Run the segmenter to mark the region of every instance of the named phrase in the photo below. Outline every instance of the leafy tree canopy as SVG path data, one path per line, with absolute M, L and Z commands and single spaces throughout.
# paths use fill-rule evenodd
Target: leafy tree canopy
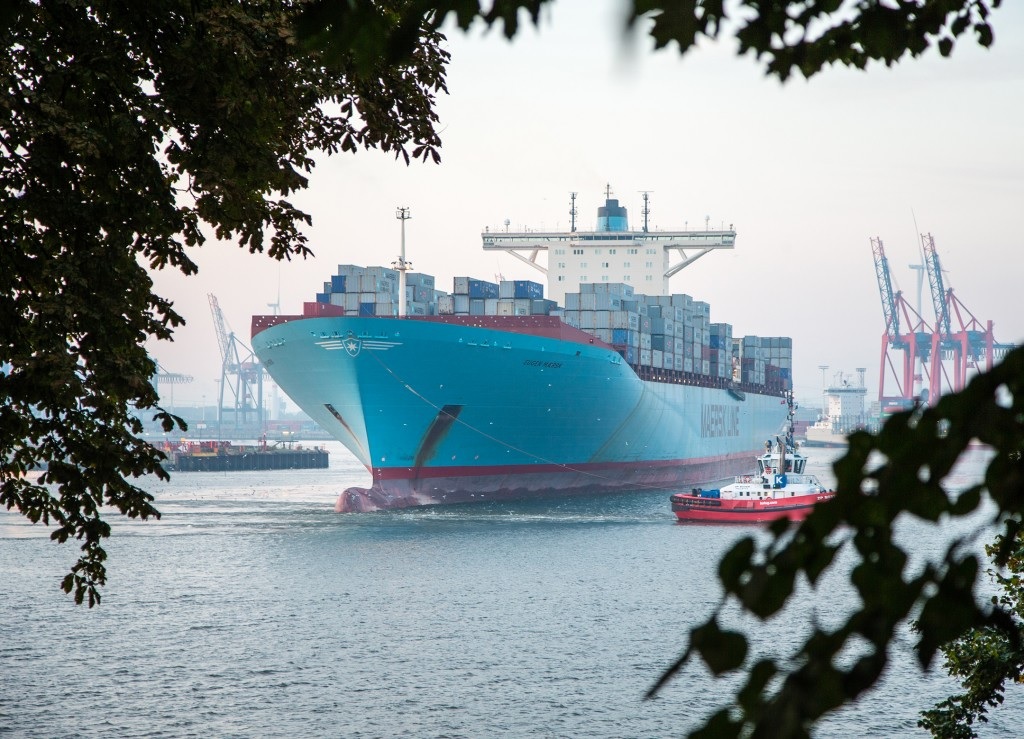
M 923 711 L 919 726 L 928 729 L 936 739 L 968 739 L 978 736 L 974 728 L 976 723 L 986 723 L 988 710 L 1003 704 L 1005 686 L 1008 681 L 1019 683 L 1024 679 L 1024 644 L 1003 630 L 992 628 L 973 628 L 941 648 L 948 674 L 961 679 L 964 692 L 941 702 L 931 709 Z M 1008 547 L 1012 547 L 1006 563 L 1006 571 L 989 569 L 989 574 L 1000 590 L 991 600 L 1009 614 L 1020 634 L 1024 630 L 1024 532 L 1018 532 L 1016 541 L 1011 544 L 999 535 L 994 543 L 986 547 L 987 554 L 994 560 L 1000 558 Z
M 963 698 L 926 715 L 928 728 L 968 722 L 1001 687 L 1003 678 L 1016 678 L 1020 671 L 1019 580 L 1007 580 L 1014 587 L 1001 599 L 979 603 L 974 594 L 982 571 L 971 540 L 992 525 L 1001 533 L 990 552 L 996 567 L 1012 562 L 1019 572 L 1019 540 L 1024 515 L 1024 348 L 1016 348 L 992 371 L 974 377 L 962 392 L 943 396 L 935 405 L 892 416 L 877 435 L 857 431 L 849 437 L 849 451 L 834 464 L 838 492 L 831 502 L 819 506 L 795 529 L 776 521 L 769 541 L 758 547 L 753 537 L 744 537 L 721 560 L 718 573 L 725 595 L 722 603 L 706 622 L 692 629 L 685 652 L 652 689 L 651 696 L 693 658 L 701 658 L 716 675 L 741 670 L 748 677 L 734 697 L 734 707 L 721 709 L 693 737 L 808 737 L 815 721 L 870 689 L 882 676 L 900 625 L 913 622 L 917 636 L 916 655 L 922 667 L 930 667 L 938 649 L 960 640 L 946 651 L 953 674 L 968 675 L 980 664 L 968 653 L 977 634 L 1006 651 L 1002 665 L 975 679 L 986 681 Z M 850 549 L 855 561 L 849 578 L 862 603 L 836 629 L 813 625 L 805 641 L 783 660 L 765 659 L 748 666 L 749 642 L 745 634 L 720 628 L 721 612 L 729 602 L 759 619 L 768 620 L 782 610 L 800 579 L 814 586 L 842 548 Z M 901 517 L 939 523 L 977 513 L 985 494 L 995 503 L 992 514 L 974 531 L 951 540 L 941 558 L 929 559 L 911 573 L 908 553 L 893 534 Z M 994 450 L 983 481 L 953 494 L 941 485 L 962 454 L 975 439 Z
M 991 10 L 999 7 L 1002 0 L 907 0 L 885 3 L 874 0 L 737 0 L 731 3 L 724 0 L 623 0 L 627 26 L 648 32 L 659 49 L 675 43 L 684 54 L 701 40 L 735 36 L 739 54 L 751 54 L 764 63 L 766 73 L 785 81 L 795 72 L 809 78 L 830 64 L 840 64 L 864 69 L 870 60 L 892 65 L 907 55 L 916 57 L 935 45 L 943 56 L 950 56 L 958 39 L 967 35 L 986 48 L 995 40 L 990 21 Z M 345 56 L 354 52 L 357 59 L 370 64 L 378 58 L 402 59 L 416 47 L 416 32 L 425 20 L 437 29 L 451 16 L 464 31 L 479 20 L 489 25 L 501 24 L 505 36 L 512 39 L 520 28 L 521 15 L 537 23 L 543 8 L 553 0 L 493 0 L 485 10 L 479 0 L 411 0 L 402 4 L 397 16 L 373 0 L 313 0 L 308 6 L 299 30 L 312 46 Z
M 150 0 L 141 4 L 114 0 L 8 0 L 0 13 L 4 50 L 0 60 L 0 371 L 0 504 L 53 526 L 53 540 L 80 539 L 83 553 L 63 582 L 64 590 L 93 605 L 105 580 L 103 540 L 110 531 L 100 512 L 105 506 L 132 517 L 159 516 L 150 496 L 129 480 L 149 473 L 164 477 L 160 453 L 142 440 L 137 412 L 156 412 L 167 430 L 182 422 L 162 410 L 150 381 L 156 366 L 143 347 L 148 337 L 167 339 L 182 321 L 169 300 L 154 294 L 146 266 L 196 272 L 187 250 L 205 242 L 207 232 L 280 260 L 309 253 L 301 228 L 311 220 L 286 198 L 306 185 L 314 153 L 379 148 L 405 158 L 439 159 L 433 96 L 444 91 L 447 54 L 435 29 L 417 29 L 416 47 L 401 64 L 354 65 L 337 55 L 330 66 L 295 42 L 293 25 L 302 3 L 283 0 Z

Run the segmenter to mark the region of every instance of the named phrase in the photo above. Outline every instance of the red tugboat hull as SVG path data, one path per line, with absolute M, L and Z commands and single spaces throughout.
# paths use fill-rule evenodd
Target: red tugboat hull
M 679 521 L 692 522 L 735 523 L 763 523 L 785 518 L 795 521 L 803 520 L 817 504 L 827 501 L 834 497 L 834 493 L 827 492 L 786 498 L 777 498 L 742 500 L 733 500 L 695 496 L 686 494 L 676 494 L 671 497 L 672 509 Z

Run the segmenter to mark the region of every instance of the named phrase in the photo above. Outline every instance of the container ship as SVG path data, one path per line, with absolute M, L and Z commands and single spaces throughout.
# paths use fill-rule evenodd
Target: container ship
M 834 382 L 823 390 L 823 412 L 816 422 L 805 430 L 804 445 L 810 447 L 843 448 L 847 446 L 847 436 L 854 431 L 865 428 L 867 424 L 864 401 L 867 391 L 865 384 L 865 368 L 857 368 L 858 378 L 857 384 L 853 384 L 848 376 L 841 372 L 836 373 Z
M 548 297 L 539 281 L 455 277 L 450 293 L 436 289 L 433 276 L 409 271 L 403 248 L 395 269 L 341 265 L 299 315 L 257 315 L 252 318 L 252 347 L 270 375 L 297 405 L 347 447 L 367 469 L 371 484 L 341 491 L 335 510 L 346 512 L 545 496 L 670 489 L 721 480 L 748 471 L 751 457 L 785 426 L 787 391 L 791 389 L 792 343 L 788 337 L 733 336 L 730 323 L 712 323 L 709 304 L 669 290 L 669 277 L 705 254 L 735 245 L 734 229 L 666 231 L 648 229 L 646 194 L 643 231 L 629 231 L 626 210 L 608 191 L 594 231 L 576 231 L 574 195 L 570 232 L 483 232 L 483 249 L 508 251 L 547 272 Z M 548 252 L 546 267 L 535 261 L 542 250 Z

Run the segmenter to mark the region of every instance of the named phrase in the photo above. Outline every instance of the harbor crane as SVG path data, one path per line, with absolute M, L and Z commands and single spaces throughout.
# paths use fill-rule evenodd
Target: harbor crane
M 222 429 L 226 413 L 231 414 L 235 430 L 255 424 L 258 428 L 263 428 L 263 368 L 252 349 L 245 345 L 229 328 L 215 295 L 210 293 L 208 297 L 220 351 L 222 363 L 218 402 L 218 428 Z M 225 404 L 226 390 L 229 395 L 230 406 Z
M 881 338 L 881 348 L 879 382 L 879 401 L 883 410 L 909 408 L 919 398 L 914 385 L 923 381 L 925 373 L 930 371 L 929 360 L 931 356 L 934 332 L 920 314 L 903 296 L 901 291 L 894 291 L 890 269 L 881 238 L 875 237 L 870 239 L 886 329 Z M 897 389 L 895 394 L 886 394 L 886 380 L 891 377 Z
M 956 296 L 952 288 L 945 285 L 941 264 L 932 234 L 920 234 L 922 254 L 927 272 L 935 319 L 935 331 L 932 338 L 930 381 L 930 397 L 936 398 L 945 391 L 960 391 L 966 385 L 968 371 L 980 372 L 990 370 L 1014 345 L 995 342 L 992 321 L 981 323 Z
M 174 412 L 173 386 L 179 384 L 188 384 L 193 382 L 194 378 L 190 375 L 180 373 L 170 372 L 157 362 L 156 365 L 157 370 L 153 377 L 153 383 L 154 387 L 159 397 L 161 385 L 171 385 L 170 396 L 169 396 L 171 412 Z

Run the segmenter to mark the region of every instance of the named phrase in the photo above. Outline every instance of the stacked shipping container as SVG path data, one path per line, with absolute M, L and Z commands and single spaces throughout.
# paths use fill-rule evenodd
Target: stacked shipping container
M 792 340 L 788 337 L 734 336 L 730 323 L 711 323 L 710 305 L 685 294 L 650 296 L 635 293 L 633 286 L 622 283 L 581 283 L 579 292 L 565 294 L 565 308 L 543 298 L 542 284 L 523 280 L 490 282 L 469 277 L 454 277 L 452 295 L 436 290 L 433 276 L 408 272 L 406 294 L 409 315 L 459 315 L 504 316 L 557 315 L 568 324 L 589 333 L 615 349 L 632 366 L 697 376 L 720 382 L 733 381 L 777 390 L 792 389 Z M 346 315 L 397 316 L 398 271 L 386 268 L 339 265 L 338 272 L 317 296 L 317 302 L 342 307 Z
M 396 316 L 398 311 L 399 274 L 397 270 L 381 267 L 361 267 L 354 265 L 339 265 L 337 274 L 332 276 L 330 281 L 324 283 L 324 291 L 316 294 L 317 303 L 327 303 L 343 308 L 346 315 L 377 316 Z M 410 272 L 406 276 L 406 291 L 407 313 L 411 315 L 434 315 L 438 296 L 443 294 L 435 290 L 435 279 L 432 275 Z

